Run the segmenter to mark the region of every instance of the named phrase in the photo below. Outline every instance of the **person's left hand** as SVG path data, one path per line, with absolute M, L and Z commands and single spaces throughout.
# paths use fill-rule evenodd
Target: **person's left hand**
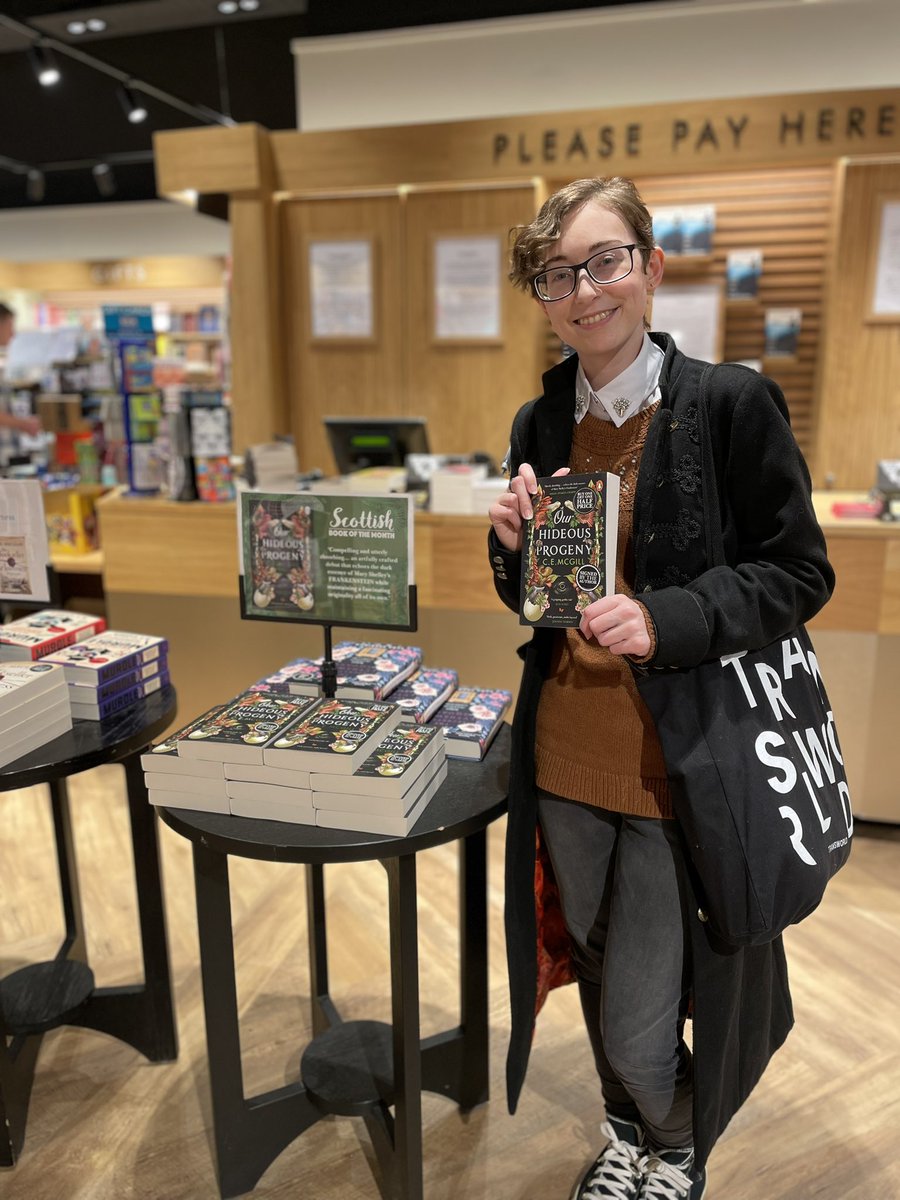
M 585 638 L 594 637 L 600 645 L 607 647 L 615 654 L 630 655 L 641 658 L 649 653 L 651 643 L 642 606 L 632 598 L 622 594 L 615 594 L 592 602 L 584 610 L 579 628 Z

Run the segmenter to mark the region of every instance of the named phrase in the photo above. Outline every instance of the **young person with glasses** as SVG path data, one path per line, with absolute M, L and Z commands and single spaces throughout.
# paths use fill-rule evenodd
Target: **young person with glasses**
M 644 313 L 663 276 L 664 254 L 654 243 L 651 216 L 630 179 L 579 179 L 549 198 L 533 222 L 515 231 L 510 279 L 540 304 L 554 332 L 575 353 L 544 374 L 542 395 L 519 410 L 511 430 L 509 491 L 491 507 L 490 558 L 500 599 L 517 612 L 523 521 L 531 516 L 537 476 L 613 471 L 621 480 L 615 592 L 587 605 L 577 630 L 536 629 L 528 647 L 514 723 L 508 821 L 506 918 L 512 1016 L 506 1083 L 513 1112 L 524 1080 L 535 1015 L 551 987 L 576 978 L 606 1113 L 600 1132 L 608 1142 L 572 1191 L 572 1200 L 700 1200 L 705 1191 L 707 1155 L 791 1028 L 792 1014 L 782 942 L 740 949 L 715 943 L 699 906 L 671 805 L 665 762 L 651 718 L 634 687 L 633 666 L 649 670 L 684 667 L 767 644 L 813 616 L 831 595 L 833 576 L 811 502 L 809 473 L 790 430 L 785 400 L 776 383 L 739 364 L 720 365 L 710 376 L 706 398 L 713 464 L 701 454 L 700 377 L 707 364 L 684 356 L 667 333 L 647 332 Z M 719 509 L 727 566 L 708 565 L 706 515 L 714 503 Z M 682 1036 L 689 1015 L 693 1026 L 693 1054 Z

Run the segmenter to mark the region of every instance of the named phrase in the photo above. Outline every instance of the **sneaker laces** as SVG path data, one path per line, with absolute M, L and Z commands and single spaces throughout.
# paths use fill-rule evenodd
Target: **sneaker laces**
M 643 1159 L 640 1168 L 644 1175 L 644 1179 L 639 1195 L 639 1200 L 686 1200 L 690 1193 L 693 1181 L 686 1171 L 654 1155 L 649 1155 Z
M 603 1122 L 600 1127 L 601 1134 L 609 1139 L 609 1143 L 599 1156 L 594 1166 L 585 1179 L 579 1192 L 579 1200 L 633 1200 L 636 1182 L 640 1177 L 640 1166 L 642 1148 L 634 1146 L 618 1138 L 615 1130 L 609 1122 Z

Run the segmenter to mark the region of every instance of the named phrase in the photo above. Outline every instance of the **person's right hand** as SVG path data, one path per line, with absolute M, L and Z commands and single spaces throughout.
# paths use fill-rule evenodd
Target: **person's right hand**
M 510 482 L 508 490 L 489 508 L 489 515 L 495 534 L 506 550 L 519 551 L 522 545 L 522 529 L 523 521 L 531 518 L 533 514 L 531 498 L 537 491 L 537 483 L 535 473 L 530 464 L 522 463 L 516 476 Z M 554 477 L 569 474 L 569 467 L 564 467 L 554 472 Z

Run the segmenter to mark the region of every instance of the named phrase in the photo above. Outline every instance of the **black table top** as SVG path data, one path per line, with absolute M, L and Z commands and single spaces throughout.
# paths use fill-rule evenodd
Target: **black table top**
M 189 810 L 159 808 L 162 820 L 178 833 L 218 853 L 278 862 L 326 863 L 391 858 L 412 853 L 477 832 L 502 815 L 506 808 L 510 745 L 510 728 L 503 724 L 482 762 L 448 758 L 448 778 L 428 805 L 411 832 L 405 837 L 387 836 Z
M 119 761 L 144 748 L 169 726 L 176 714 L 176 691 L 169 685 L 101 722 L 76 720 L 71 730 L 0 769 L 0 791 L 19 789 L 65 777 L 102 764 Z

